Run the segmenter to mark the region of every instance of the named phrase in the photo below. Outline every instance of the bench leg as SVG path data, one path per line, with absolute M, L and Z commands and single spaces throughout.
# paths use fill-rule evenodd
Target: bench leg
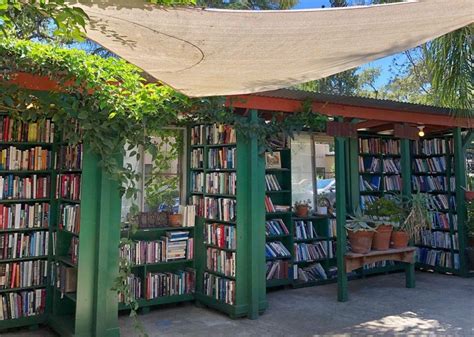
M 415 264 L 413 263 L 407 263 L 405 266 L 406 285 L 406 288 L 415 288 Z

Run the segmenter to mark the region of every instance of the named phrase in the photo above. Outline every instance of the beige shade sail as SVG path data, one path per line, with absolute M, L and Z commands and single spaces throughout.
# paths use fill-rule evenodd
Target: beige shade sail
M 243 11 L 179 8 L 161 8 L 140 0 L 96 1 L 89 3 L 81 1 L 81 6 L 92 19 L 87 32 L 88 37 L 124 59 L 136 65 L 155 78 L 190 96 L 207 96 L 240 94 L 266 91 L 290 86 L 322 78 L 419 45 L 473 22 L 474 12 L 474 0 L 423 0 L 383 5 L 307 10 L 269 11 Z

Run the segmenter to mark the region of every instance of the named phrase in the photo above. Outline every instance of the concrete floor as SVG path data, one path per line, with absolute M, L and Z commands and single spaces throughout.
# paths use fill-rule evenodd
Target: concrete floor
M 257 337 L 327 336 L 474 336 L 474 278 L 467 279 L 451 276 L 418 272 L 416 275 L 417 285 L 415 289 L 404 289 L 404 274 L 394 274 L 374 277 L 349 282 L 349 302 L 339 304 L 336 300 L 336 284 L 301 289 L 274 291 L 268 294 L 269 308 L 258 320 L 239 319 L 234 321 L 215 311 L 198 308 L 191 304 L 170 306 L 139 317 L 150 337 L 163 336 L 217 337 L 222 336 Z M 20 330 L 0 335 L 4 337 L 52 337 L 56 335 L 46 328 L 35 331 Z M 139 335 L 133 328 L 133 321 L 126 315 L 119 317 L 123 337 L 134 337 Z

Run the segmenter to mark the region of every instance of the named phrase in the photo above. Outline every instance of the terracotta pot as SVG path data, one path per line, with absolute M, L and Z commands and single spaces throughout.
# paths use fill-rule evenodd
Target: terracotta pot
M 391 247 L 394 248 L 404 248 L 408 246 L 409 236 L 407 235 L 409 234 L 404 231 L 392 231 L 391 237 L 390 242 L 391 240 Z
M 169 214 L 168 218 L 168 222 L 171 227 L 180 227 L 182 223 L 182 215 L 180 214 Z
M 307 217 L 309 212 L 309 206 L 297 206 L 295 210 L 297 217 Z
M 466 201 L 470 201 L 474 200 L 474 191 L 467 191 L 466 189 L 465 194 L 465 199 Z
M 392 225 L 381 225 L 377 227 L 372 244 L 372 249 L 381 251 L 386 250 L 388 250 L 390 245 L 390 240 L 393 228 Z
M 358 231 L 354 232 L 349 230 L 348 233 L 348 239 L 351 247 L 351 251 L 355 253 L 366 254 L 371 251 L 372 242 L 374 235 L 375 231 Z

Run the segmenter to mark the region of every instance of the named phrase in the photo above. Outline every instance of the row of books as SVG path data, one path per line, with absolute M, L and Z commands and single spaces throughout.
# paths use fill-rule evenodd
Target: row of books
M 265 208 L 267 213 L 284 212 L 289 212 L 291 207 L 292 206 L 286 205 L 278 205 L 274 204 L 272 200 L 269 196 L 265 196 Z
M 441 176 L 412 176 L 413 188 L 418 191 L 424 192 L 435 191 L 448 191 L 448 178 Z M 451 186 L 450 190 L 453 191 L 455 190 L 455 177 L 450 177 L 449 185 Z
M 43 314 L 46 306 L 46 289 L 37 289 L 30 291 L 15 292 L 0 294 L 0 320 L 6 320 L 17 319 L 27 317 Z
M 217 194 L 236 195 L 236 189 L 237 177 L 235 172 L 227 173 L 229 172 L 212 172 L 206 174 L 206 185 L 205 192 L 209 194 Z
M 458 237 L 457 233 L 452 235 L 448 232 L 432 231 L 428 229 L 424 229 L 419 232 L 416 239 L 416 244 L 426 246 L 431 246 L 432 248 L 436 248 L 455 249 L 455 250 L 459 249 Z
M 188 269 L 171 272 L 165 272 L 147 273 L 146 276 L 145 298 L 148 300 L 161 297 L 189 294 L 195 292 L 195 270 L 190 268 L 186 268 Z
M 80 195 L 81 187 L 81 174 L 61 174 L 57 176 L 57 182 L 56 197 L 61 198 L 73 200 L 80 200 L 81 194 Z
M 235 277 L 236 273 L 236 252 L 230 252 L 215 248 L 208 247 L 206 253 L 206 268 L 210 271 L 214 271 L 229 277 Z
M 191 192 L 195 192 L 200 193 L 204 192 L 205 174 L 202 172 L 198 172 L 194 171 L 196 172 L 191 172 L 190 179 L 190 188 Z
M 267 220 L 265 225 L 266 231 L 266 236 L 287 235 L 289 234 L 289 231 L 283 220 L 284 219 L 277 218 L 279 219 L 275 219 Z
M 328 257 L 327 248 L 327 242 L 316 242 L 311 244 L 305 243 L 294 243 L 295 260 L 296 262 L 305 261 L 313 261 L 326 258 Z
M 49 233 L 46 231 L 37 231 L 39 232 L 25 233 L 13 233 L 0 235 L 0 260 L 7 259 L 16 259 L 30 257 L 35 257 L 48 255 L 48 245 Z
M 266 191 L 281 191 L 282 189 L 276 175 L 272 174 L 267 174 L 265 175 Z
M 455 211 L 456 207 L 456 201 L 454 196 L 449 197 L 443 194 L 438 194 L 434 195 L 430 194 L 427 194 L 428 198 L 428 205 L 430 210 L 435 210 L 433 211 L 442 210 L 449 210 L 450 208 Z
M 368 177 L 359 176 L 359 187 L 360 191 L 379 191 L 380 189 L 381 182 L 381 178 L 380 176 L 376 176 Z
M 398 140 L 378 138 L 359 138 L 359 150 L 361 153 L 384 154 L 400 154 L 400 143 Z
M 432 228 L 435 229 L 444 229 L 449 230 L 452 224 L 452 226 L 453 230 L 457 230 L 457 215 L 455 214 L 450 215 L 445 213 L 437 212 L 433 211 L 432 213 L 431 211 L 431 216 L 432 222 L 431 220 Z
M 217 300 L 231 305 L 235 305 L 235 293 L 236 285 L 235 281 L 227 278 L 218 276 L 204 271 L 203 278 L 203 290 L 204 294 Z
M 137 276 L 134 274 L 131 274 L 127 275 L 126 280 L 124 285 L 127 286 L 128 290 L 128 299 L 132 300 L 136 300 L 142 298 L 142 285 L 141 278 Z M 126 297 L 127 295 L 122 292 L 118 292 L 118 302 L 121 303 L 125 303 L 127 298 Z
M 34 171 L 51 169 L 53 163 L 51 151 L 43 148 L 40 146 L 36 146 L 32 148 L 24 150 L 12 146 L 10 146 L 1 150 L 0 155 L 0 170 L 9 170 L 16 171 L 27 170 Z
M 204 228 L 204 233 L 205 243 L 216 246 L 220 248 L 231 249 L 236 249 L 236 227 L 234 226 L 215 223 L 210 224 L 206 224 Z
M 71 240 L 69 250 L 69 252 L 68 252 L 72 263 L 77 265 L 78 261 L 79 251 L 79 238 L 77 237 L 72 237 Z
M 204 217 L 208 219 L 212 219 L 222 221 L 234 221 L 236 217 L 236 200 L 228 198 L 219 198 L 207 197 L 203 198 L 198 196 L 191 196 L 191 203 L 196 206 L 196 212 L 198 216 Z
M 50 198 L 50 184 L 51 186 L 50 176 L 40 176 L 36 175 L 26 176 L 21 176 L 8 175 L 4 176 L 0 176 L 0 200 L 27 199 L 33 199 Z
M 228 125 L 220 124 L 212 124 L 210 125 L 198 125 L 191 128 L 191 145 L 208 145 L 227 144 L 231 144 L 236 143 L 236 134 L 235 130 L 232 126 Z
M 190 160 L 190 167 L 194 169 L 200 169 L 204 168 L 204 152 L 202 148 L 197 148 L 199 149 L 194 149 L 191 151 Z
M 0 116 L 0 140 L 4 142 L 37 142 L 50 143 L 54 142 L 55 130 L 55 124 L 50 119 L 46 119 L 33 122 L 26 122 L 13 118 L 10 116 Z
M 449 153 L 453 153 L 453 143 L 452 139 L 435 138 L 433 139 L 425 139 L 413 142 L 413 153 L 416 155 L 441 155 Z
M 289 270 L 290 266 L 289 261 L 285 260 L 277 260 L 275 261 L 267 261 L 266 266 L 266 280 L 279 279 L 288 279 L 289 277 Z
M 59 228 L 67 231 L 79 234 L 80 228 L 80 205 L 76 205 L 60 204 L 60 213 Z
M 375 173 L 380 172 L 382 171 L 381 166 L 381 162 L 380 158 L 375 157 L 364 157 L 360 156 L 359 159 L 359 171 L 362 172 L 366 172 Z
M 363 268 L 364 270 L 368 270 L 376 268 L 382 268 L 386 267 L 393 266 L 395 265 L 395 261 L 389 260 L 385 260 L 383 261 L 378 261 L 373 263 L 365 264 L 364 264 Z
M 438 267 L 460 269 L 460 264 L 459 255 L 458 253 L 454 253 L 438 250 L 426 248 L 417 248 L 416 253 L 416 262 Z
M 223 148 L 212 148 L 208 150 L 207 167 L 209 169 L 236 169 L 236 147 L 225 147 Z
M 19 203 L 17 204 L 0 204 L 0 229 L 15 229 L 38 228 L 45 228 L 49 227 L 50 208 L 50 204 L 46 203 L 25 204 Z
M 182 214 L 182 227 L 194 227 L 195 225 L 196 211 L 196 207 L 193 205 L 180 205 L 178 208 L 178 214 Z
M 335 218 L 331 218 L 329 219 L 328 228 L 328 237 L 336 237 L 337 235 L 337 222 Z
M 447 169 L 446 161 L 445 157 L 433 157 L 429 158 L 424 159 L 420 158 L 415 158 L 413 162 L 414 172 L 419 173 L 444 173 Z
M 313 225 L 312 221 L 309 220 L 307 221 L 298 220 L 294 222 L 295 228 L 295 237 L 297 240 L 318 238 L 318 235 Z
M 268 242 L 265 244 L 265 248 L 266 258 L 281 258 L 290 257 L 291 255 L 290 251 L 289 251 L 281 241 L 274 241 L 272 242 Z
M 294 265 L 294 272 L 297 277 L 298 280 L 302 282 L 306 282 L 323 280 L 327 280 L 328 278 L 326 272 L 320 263 L 315 263 L 303 268 L 302 268 L 297 265 Z
M 82 169 L 83 151 L 83 144 L 78 144 L 76 145 L 61 146 L 59 149 L 58 156 L 59 167 L 64 170 L 78 170 Z
M 400 176 L 398 175 L 392 175 L 390 176 L 384 176 L 384 187 L 385 191 L 401 191 L 402 187 L 402 180 Z
M 172 261 L 182 259 L 193 259 L 193 238 L 184 238 L 180 240 L 172 241 L 167 237 L 162 237 L 162 240 L 148 241 L 135 241 L 132 243 L 123 245 L 120 249 L 120 257 L 128 259 L 133 264 L 139 265 L 144 264 L 149 264 Z
M 44 260 L 37 260 L 33 261 L 27 261 L 16 263 L 8 263 L 0 264 L 0 289 L 10 289 L 45 285 L 48 273 L 47 269 L 48 261 Z
M 363 210 L 367 208 L 368 206 L 369 205 L 377 200 L 380 197 L 369 195 L 361 195 L 360 198 L 360 208 Z

